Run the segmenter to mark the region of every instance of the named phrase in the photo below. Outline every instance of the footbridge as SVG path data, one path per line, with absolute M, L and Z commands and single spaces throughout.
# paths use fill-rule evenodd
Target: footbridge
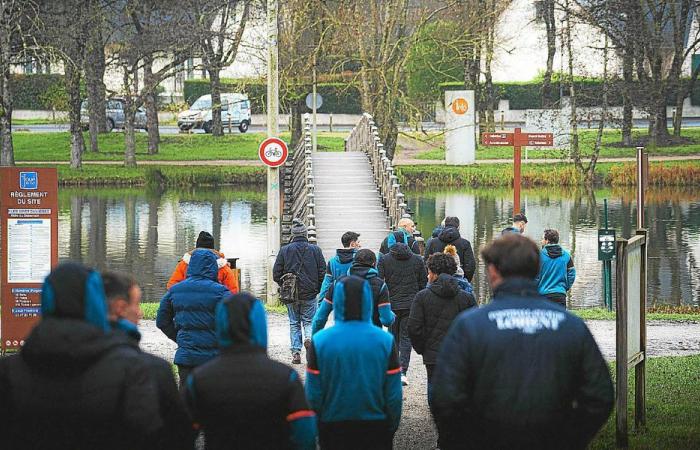
M 351 230 L 359 233 L 362 246 L 377 251 L 382 241 L 390 231 L 395 229 L 401 218 L 410 216 L 397 176 L 380 140 L 377 127 L 369 113 L 364 115 L 345 140 L 345 152 L 312 152 L 310 125 L 306 117 L 304 138 L 294 149 L 284 167 L 283 178 L 283 201 L 282 244 L 289 241 L 292 218 L 300 218 L 309 227 L 309 239 L 320 246 L 326 258 L 330 258 L 341 245 L 340 238 L 345 231 Z

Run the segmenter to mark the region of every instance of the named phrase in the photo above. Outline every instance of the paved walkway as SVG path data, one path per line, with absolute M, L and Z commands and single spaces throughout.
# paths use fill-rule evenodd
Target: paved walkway
M 345 231 L 352 230 L 361 234 L 360 241 L 365 248 L 378 249 L 389 230 L 387 214 L 382 205 L 378 191 L 372 176 L 368 158 L 363 152 L 318 152 L 313 155 L 315 189 L 316 223 L 318 243 L 327 259 L 333 256 L 337 248 L 341 247 L 340 238 Z

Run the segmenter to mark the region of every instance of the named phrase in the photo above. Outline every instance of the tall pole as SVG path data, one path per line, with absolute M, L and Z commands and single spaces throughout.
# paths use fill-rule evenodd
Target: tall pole
M 267 58 L 267 137 L 277 137 L 279 131 L 278 116 L 279 107 L 278 52 L 278 0 L 267 0 L 268 53 Z M 272 269 L 280 247 L 280 222 L 281 218 L 280 191 L 280 177 L 278 168 L 267 167 L 267 238 L 269 259 L 267 269 L 267 303 L 272 304 L 277 303 L 277 286 L 273 279 Z
M 645 197 L 644 192 L 646 185 L 646 173 L 644 147 L 637 147 L 637 193 L 637 229 L 644 229 L 644 211 Z
M 315 152 L 317 151 L 317 59 L 316 50 L 314 49 L 313 57 L 312 82 L 312 128 L 313 132 L 312 137 L 312 151 Z
M 513 216 L 521 212 L 520 205 L 521 183 L 521 147 L 520 142 L 521 128 L 515 128 L 514 139 L 514 186 L 514 195 Z

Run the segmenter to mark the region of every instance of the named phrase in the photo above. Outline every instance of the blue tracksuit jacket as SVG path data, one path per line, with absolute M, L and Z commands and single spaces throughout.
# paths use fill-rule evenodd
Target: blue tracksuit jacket
M 339 278 L 346 275 L 353 261 L 356 251 L 357 250 L 353 248 L 336 249 L 336 255 L 329 260 L 327 264 L 326 273 L 323 280 L 320 291 L 317 297 L 317 301 L 320 302 L 324 299 L 331 285 Z
M 305 389 L 308 401 L 321 422 L 364 421 L 386 421 L 395 431 L 400 422 L 402 397 L 401 370 L 393 336 L 372 324 L 372 294 L 369 282 L 355 276 L 347 276 L 336 282 L 333 295 L 335 326 L 316 333 L 307 352 L 307 375 Z
M 558 244 L 551 244 L 543 247 L 540 254 L 540 271 L 537 278 L 539 294 L 544 295 L 557 293 L 564 294 L 570 290 L 575 280 L 576 273 L 571 255 Z

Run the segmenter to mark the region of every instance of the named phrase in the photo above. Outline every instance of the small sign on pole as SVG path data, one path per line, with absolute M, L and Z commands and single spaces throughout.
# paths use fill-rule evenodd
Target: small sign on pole
M 9 350 L 19 350 L 24 344 L 24 340 L 40 317 L 42 287 L 44 279 L 58 262 L 58 221 L 57 170 L 53 168 L 25 168 L 5 167 L 0 169 L 0 223 L 2 238 L 0 245 L 0 256 L 2 260 L 0 275 L 0 302 L 1 306 L 0 327 L 1 348 L 3 353 Z
M 515 128 L 514 132 L 482 133 L 482 144 L 494 146 L 514 146 L 514 199 L 513 214 L 515 215 L 521 212 L 520 207 L 521 173 L 521 161 L 522 163 L 521 150 L 522 146 L 553 146 L 553 133 L 522 133 L 520 128 Z
M 266 138 L 259 146 L 259 157 L 262 162 L 269 167 L 278 167 L 284 164 L 288 157 L 288 148 L 285 142 L 277 138 Z

